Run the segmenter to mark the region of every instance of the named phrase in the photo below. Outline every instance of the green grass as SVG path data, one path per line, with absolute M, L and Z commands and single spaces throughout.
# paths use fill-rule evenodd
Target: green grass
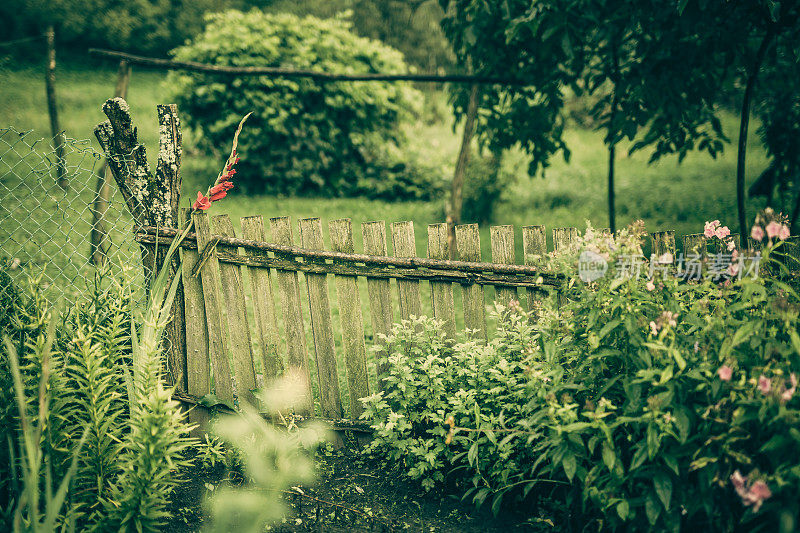
M 647 166 L 647 151 L 628 157 L 623 149 L 618 149 L 617 176 L 618 226 L 643 218 L 649 231 L 675 229 L 678 235 L 702 231 L 704 220 L 719 219 L 736 231 L 735 147 L 729 146 L 716 161 L 701 153 L 690 154 L 680 165 L 674 157 Z M 497 224 L 513 224 L 516 228 L 518 257 L 521 257 L 521 225 L 544 224 L 549 228 L 571 226 L 582 228 L 588 219 L 597 227 L 607 227 L 606 200 L 607 153 L 599 132 L 573 127 L 565 134 L 573 156 L 568 163 L 557 155 L 543 177 L 529 178 L 526 174 L 527 158 L 518 151 L 509 152 L 503 160 L 504 169 L 518 177 L 515 184 L 504 193 L 495 217 Z M 229 214 L 238 230 L 240 216 L 292 216 L 297 236 L 297 218 L 320 217 L 326 229 L 328 221 L 340 218 L 352 218 L 357 251 L 361 251 L 360 222 L 372 220 L 398 221 L 411 219 L 415 225 L 418 254 L 426 255 L 427 224 L 443 221 L 444 197 L 431 202 L 388 202 L 352 199 L 289 198 L 270 196 L 230 196 L 214 206 L 214 212 Z M 99 107 L 113 91 L 116 73 L 115 65 L 90 62 L 84 65 L 64 63 L 57 72 L 57 89 L 61 126 L 71 138 L 90 139 L 93 147 L 98 148 L 92 132 L 95 125 L 105 118 Z M 0 127 L 13 126 L 20 130 L 34 130 L 35 136 L 49 136 L 42 67 L 0 68 Z M 448 117 L 442 93 L 428 93 L 428 109 L 437 109 L 439 118 L 408 125 L 409 156 L 426 162 L 448 179 L 452 174 L 461 138 Z M 147 145 L 152 166 L 157 144 L 156 103 L 168 103 L 169 92 L 164 83 L 165 73 L 134 68 L 128 98 L 141 141 Z M 190 132 L 186 132 L 183 168 L 184 198 L 194 198 L 198 189 L 204 190 L 222 163 L 194 151 Z M 57 233 L 65 228 L 85 234 L 89 224 L 77 213 L 37 221 L 38 231 Z M 767 164 L 765 153 L 754 133 L 750 134 L 747 166 L 748 182 L 754 180 Z M 15 198 L 12 208 L 21 218 L 36 205 L 36 197 Z M 365 283 L 360 283 L 367 338 L 372 338 Z M 735 139 L 737 118 L 727 113 L 722 118 L 726 133 Z M 490 259 L 489 227 L 482 227 L 481 234 L 484 259 Z M 64 253 L 85 257 L 89 249 L 66 248 L 55 260 L 68 261 Z M 306 308 L 307 351 L 313 355 L 313 339 Z M 335 289 L 330 285 L 334 324 L 339 327 Z M 34 261 L 45 261 L 48 251 L 30 252 Z M 761 203 L 751 200 L 747 212 L 752 218 Z M 423 286 L 424 307 L 429 310 L 430 292 Z M 0 231 L 0 248 L 10 236 Z M 50 198 L 47 210 L 56 208 L 58 201 Z M 341 370 L 342 391 L 346 391 L 343 366 Z M 80 201 L 86 202 L 91 197 L 82 193 Z M 342 339 L 337 331 L 337 352 Z M 457 309 L 461 290 L 456 290 Z M 88 185 L 92 177 L 85 175 Z

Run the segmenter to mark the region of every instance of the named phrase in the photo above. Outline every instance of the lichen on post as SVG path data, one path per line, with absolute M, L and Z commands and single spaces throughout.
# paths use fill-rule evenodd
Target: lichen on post
M 147 160 L 146 147 L 138 141 L 137 129 L 133 125 L 129 107 L 124 98 L 116 97 L 105 101 L 101 109 L 109 119 L 95 126 L 95 134 L 106 156 L 109 168 L 137 227 L 143 226 L 172 227 L 177 226 L 181 184 L 180 169 L 182 151 L 181 144 L 180 122 L 175 104 L 156 106 L 159 125 L 159 147 L 156 173 L 152 172 Z M 181 390 L 185 390 L 186 373 L 184 323 L 180 320 L 173 320 L 167 328 L 166 341 L 169 347 L 168 360 L 172 378 Z M 152 247 L 142 246 L 141 250 L 143 266 L 149 283 L 149 273 L 157 272 L 164 264 L 166 249 L 159 248 L 157 255 Z M 183 317 L 183 293 L 179 289 L 174 303 L 172 316 Z M 173 276 L 177 271 L 177 257 L 171 266 Z

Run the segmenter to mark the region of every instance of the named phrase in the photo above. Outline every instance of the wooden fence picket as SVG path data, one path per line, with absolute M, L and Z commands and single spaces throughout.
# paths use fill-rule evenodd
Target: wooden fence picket
M 577 240 L 579 235 L 577 228 L 571 227 L 565 228 L 553 228 L 553 237 L 554 251 L 568 249 L 571 244 Z M 559 308 L 565 304 L 565 297 L 562 291 L 557 294 L 557 303 Z
M 422 309 L 419 282 L 415 280 L 398 279 L 397 284 L 399 297 L 400 313 L 401 319 L 406 320 L 412 316 L 422 316 Z M 395 257 L 417 257 L 413 222 L 408 221 L 392 223 L 392 239 Z
M 326 274 L 319 274 L 306 272 L 305 274 L 314 343 L 320 404 L 322 416 L 330 418 L 340 418 L 342 414 L 342 408 L 335 353 L 335 345 Z M 319 218 L 308 218 L 299 220 L 301 244 L 303 248 L 320 250 L 324 249 L 322 226 Z
M 492 261 L 493 263 L 508 264 L 515 264 L 514 228 L 510 225 L 492 226 L 490 230 Z M 497 303 L 507 306 L 511 300 L 518 300 L 517 290 L 516 287 L 495 287 Z
M 199 260 L 199 255 L 197 250 L 182 248 L 181 252 L 182 283 L 184 294 L 184 321 L 186 334 L 187 378 L 187 393 L 197 398 L 202 398 L 211 392 L 211 380 L 209 356 L 209 346 L 208 329 L 201 280 L 197 277 L 191 276 L 191 272 Z M 188 414 L 189 422 L 199 427 L 207 424 L 208 418 L 206 411 L 195 409 L 191 409 Z M 186 208 L 180 211 L 180 227 L 186 227 L 191 218 L 191 209 Z
M 487 330 L 486 325 L 484 291 L 483 286 L 473 283 L 462 285 L 462 296 L 465 327 L 470 330 L 474 330 L 477 338 L 487 341 Z M 467 224 L 455 226 L 456 244 L 459 261 L 481 262 L 480 236 L 478 224 Z
M 652 250 L 652 254 L 657 257 L 661 257 L 667 253 L 671 254 L 674 259 L 676 254 L 675 232 L 672 230 L 655 232 L 651 233 Z
M 358 287 L 358 278 L 354 276 L 335 275 L 335 282 L 337 294 L 348 384 L 350 413 L 350 418 L 358 418 L 363 411 L 363 406 L 360 399 L 369 395 L 369 389 L 366 359 L 366 350 L 361 302 Z M 353 254 L 354 250 L 352 224 L 350 219 L 341 219 L 329 222 L 329 229 L 333 251 Z
M 252 391 L 257 387 L 253 359 L 252 346 L 240 265 L 228 263 L 221 263 L 220 268 L 222 290 L 226 308 L 230 337 L 230 352 L 232 360 L 235 379 L 235 389 L 240 402 L 245 401 L 255 405 L 255 398 Z M 218 215 L 211 219 L 214 234 L 230 237 L 235 237 L 233 225 L 228 215 Z M 220 244 L 218 249 L 238 256 L 238 248 L 225 246 Z
M 391 332 L 394 320 L 390 284 L 390 279 L 367 278 L 367 287 L 369 296 L 371 320 L 374 340 L 376 344 L 380 343 L 379 336 L 384 335 L 388 336 Z M 362 233 L 364 250 L 365 254 L 376 256 L 387 256 L 386 221 L 362 222 Z M 377 353 L 378 364 L 376 370 L 378 378 L 378 388 L 382 390 L 382 382 L 380 378 L 388 369 L 385 350 Z
M 223 302 L 220 286 L 220 267 L 215 250 L 209 257 L 200 270 L 200 274 L 209 342 L 209 356 L 213 373 L 215 394 L 219 399 L 232 405 L 234 400 L 233 387 L 230 366 L 228 359 L 228 341 L 222 320 L 222 308 Z M 193 213 L 193 217 L 196 234 L 198 252 L 202 253 L 208 245 L 211 238 L 211 233 L 208 215 L 204 213 Z
M 313 406 L 304 321 L 302 316 L 298 272 L 286 270 L 277 270 L 276 277 L 281 303 L 281 309 L 286 337 L 287 351 L 287 368 L 301 377 L 301 386 L 305 389 L 301 394 L 306 398 L 296 410 L 299 414 L 313 413 Z M 280 245 L 289 246 L 294 246 L 290 217 L 276 217 L 270 219 L 270 223 L 273 242 Z M 276 253 L 276 257 L 283 257 L 289 260 L 295 260 L 291 256 Z
M 524 226 L 522 230 L 523 244 L 524 264 L 534 266 L 541 266 L 547 253 L 545 226 L 541 225 L 535 225 L 531 226 Z M 541 312 L 543 295 L 541 290 L 526 288 L 528 303 L 528 311 L 532 313 L 534 318 L 538 318 Z
M 707 242 L 705 236 L 702 234 L 691 234 L 683 236 L 683 251 L 685 260 L 690 254 L 697 254 L 702 258 L 707 255 Z
M 431 298 L 434 318 L 443 322 L 446 335 L 450 339 L 456 339 L 455 308 L 452 282 L 430 281 Z M 446 260 L 450 258 L 448 242 L 448 226 L 445 222 L 438 224 L 432 224 L 428 226 L 428 258 Z
M 277 377 L 281 373 L 283 366 L 281 355 L 280 345 L 270 272 L 268 268 L 247 267 L 250 282 L 251 294 L 258 338 L 262 353 L 262 366 L 264 380 Z M 266 241 L 266 235 L 262 216 L 241 217 L 241 223 L 243 238 L 258 241 Z M 246 255 L 253 257 L 268 257 L 268 253 L 246 248 Z

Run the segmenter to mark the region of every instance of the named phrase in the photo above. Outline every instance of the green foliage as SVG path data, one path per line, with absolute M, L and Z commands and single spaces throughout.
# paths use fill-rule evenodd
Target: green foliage
M 404 180 L 414 184 L 419 180 L 410 164 L 405 168 L 387 160 L 387 145 L 403 146 L 404 140 L 400 125 L 418 110 L 420 95 L 406 83 L 321 83 L 306 79 L 287 79 L 267 76 L 227 77 L 184 73 L 172 75 L 169 82 L 189 125 L 198 132 L 198 143 L 204 150 L 214 150 L 225 144 L 235 126 L 230 117 L 254 112 L 240 139 L 240 173 L 235 180 L 245 191 L 336 196 L 381 195 L 381 181 L 385 178 L 398 185 L 401 197 L 414 198 L 419 192 L 402 187 Z M 360 72 L 404 73 L 408 70 L 401 54 L 385 45 L 352 34 L 350 23 L 341 18 L 327 20 L 283 14 L 267 14 L 253 10 L 248 12 L 230 11 L 209 16 L 207 28 L 191 42 L 173 52 L 175 59 L 223 65 L 287 67 L 337 73 Z
M 475 154 L 469 160 L 464 181 L 463 191 L 462 220 L 467 223 L 489 223 L 494 221 L 495 210 L 503 194 L 516 180 L 516 176 L 501 166 L 501 155 L 495 154 L 488 156 Z
M 222 532 L 239 531 L 256 533 L 285 517 L 287 509 L 281 493 L 296 484 L 310 482 L 313 478 L 313 451 L 325 435 L 323 426 L 316 424 L 308 424 L 301 427 L 280 428 L 265 420 L 265 415 L 276 415 L 288 408 L 299 406 L 302 399 L 301 377 L 290 372 L 257 395 L 261 403 L 268 410 L 264 414 L 248 404 L 243 404 L 240 413 L 219 417 L 214 424 L 215 443 L 220 439 L 228 448 L 227 454 L 234 454 L 240 464 L 245 480 L 245 484 L 237 485 L 228 483 L 216 488 L 206 505 L 212 521 L 209 530 Z M 220 449 L 216 443 L 214 454 L 218 456 Z
M 24 428 L 22 418 L 13 412 L 12 388 L 4 386 L 12 380 L 11 350 L 18 355 L 24 397 L 39 398 L 34 392 L 40 382 L 47 383 L 46 403 L 39 402 L 38 459 L 41 468 L 18 470 L 15 458 L 29 452 L 21 445 L 2 446 L 0 498 L 7 521 L 17 512 L 34 518 L 39 504 L 24 496 L 34 485 L 51 483 L 50 479 L 70 479 L 64 510 L 56 510 L 55 524 L 67 526 L 71 523 L 82 530 L 119 530 L 158 531 L 165 515 L 163 510 L 175 481 L 175 469 L 183 463 L 180 454 L 187 444 L 187 428 L 160 375 L 162 363 L 159 343 L 141 343 L 148 336 L 161 337 L 144 322 L 138 335 L 132 321 L 131 295 L 125 285 L 99 273 L 85 300 L 62 317 L 53 313 L 34 281 L 30 291 L 19 291 L 2 332 L 10 341 L 0 353 L 0 400 L 3 406 L 0 434 L 3 443 L 26 442 L 34 435 Z M 142 349 L 143 345 L 151 348 L 146 354 Z M 132 343 L 132 331 L 138 340 Z M 29 408 L 35 413 L 32 399 Z
M 478 505 L 493 491 L 500 495 L 517 481 L 521 466 L 534 460 L 526 446 L 526 439 L 504 433 L 524 421 L 527 416 L 527 379 L 524 372 L 537 340 L 532 327 L 524 314 L 499 307 L 500 319 L 496 336 L 486 346 L 473 339 L 453 344 L 445 339 L 441 324 L 432 319 L 421 317 L 396 325 L 386 342 L 389 353 L 389 372 L 382 380 L 383 390 L 364 399 L 365 411 L 362 417 L 373 421 L 375 431 L 370 450 L 384 456 L 410 478 L 419 480 L 423 488 L 429 490 L 442 483 L 449 468 L 456 466 L 467 471 L 460 483 Z M 459 435 L 450 443 L 446 442 L 448 431 L 446 423 L 451 416 L 457 425 L 498 428 L 476 437 Z
M 690 530 L 699 523 L 719 532 L 746 529 L 793 531 L 800 517 L 796 494 L 800 486 L 799 451 L 800 396 L 796 390 L 800 366 L 800 299 L 794 286 L 786 282 L 785 267 L 775 260 L 789 243 L 774 240 L 762 250 L 761 277 L 728 282 L 724 279 L 687 282 L 670 275 L 647 286 L 644 279 L 609 275 L 591 283 L 570 283 L 562 309 L 546 307 L 536 327 L 518 313 L 500 320 L 500 337 L 486 345 L 447 344 L 431 320 L 399 326 L 388 341 L 391 364 L 384 391 L 366 399 L 366 416 L 373 421 L 377 437 L 372 449 L 399 463 L 403 472 L 430 488 L 439 485 L 447 474 L 476 503 L 490 502 L 495 513 L 505 504 L 546 496 L 562 504 L 553 521 L 567 528 L 603 527 L 612 530 Z M 605 257 L 610 265 L 641 251 L 642 226 L 635 226 L 613 237 L 590 230 L 574 247 L 552 258 L 551 269 L 574 275 L 580 252 L 590 250 Z

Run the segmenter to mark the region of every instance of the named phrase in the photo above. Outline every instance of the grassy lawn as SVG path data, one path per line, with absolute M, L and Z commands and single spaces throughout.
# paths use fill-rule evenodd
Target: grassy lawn
M 675 229 L 678 235 L 700 232 L 704 221 L 716 219 L 735 227 L 735 148 L 731 146 L 716 160 L 699 153 L 690 154 L 680 165 L 675 157 L 647 166 L 648 151 L 626 157 L 624 149 L 618 149 L 617 176 L 618 226 L 642 218 L 649 230 Z M 495 215 L 496 223 L 516 225 L 518 258 L 521 258 L 521 225 L 544 224 L 548 228 L 574 226 L 583 228 L 587 220 L 597 227 L 607 227 L 606 184 L 607 154 L 599 132 L 574 127 L 565 134 L 573 156 L 568 163 L 556 156 L 543 177 L 530 178 L 526 175 L 527 159 L 521 152 L 509 152 L 502 164 L 518 178 L 504 194 Z M 426 255 L 427 224 L 443 221 L 444 198 L 431 202 L 392 203 L 362 199 L 287 198 L 272 196 L 231 196 L 215 206 L 214 212 L 229 214 L 238 228 L 240 216 L 292 216 L 297 236 L 297 218 L 320 217 L 325 228 L 331 219 L 352 218 L 357 251 L 361 250 L 360 222 L 372 220 L 414 221 L 419 255 Z M 116 72 L 115 66 L 91 61 L 85 64 L 65 63 L 58 72 L 58 92 L 61 126 L 74 139 L 91 139 L 91 145 L 98 149 L 92 130 L 104 117 L 99 106 L 112 93 Z M 0 215 L 20 219 L 44 200 L 44 210 L 57 215 L 36 219 L 36 232 L 60 236 L 45 247 L 20 251 L 45 266 L 48 257 L 75 270 L 86 263 L 73 258 L 88 256 L 88 244 L 65 235 L 71 231 L 82 235 L 88 232 L 90 217 L 88 210 L 57 211 L 63 198 L 46 191 L 45 199 L 24 191 L 3 202 Z M 0 68 L 0 127 L 12 126 L 19 130 L 34 130 L 33 136 L 47 137 L 49 130 L 43 75 L 39 66 L 10 70 Z M 169 101 L 164 73 L 134 68 L 128 98 L 141 139 L 148 147 L 152 166 L 157 144 L 156 104 Z M 453 131 L 452 118 L 407 125 L 413 156 L 435 163 L 445 179 L 451 175 L 459 146 L 460 134 Z M 191 134 L 187 132 L 183 170 L 184 198 L 192 197 L 216 175 L 219 163 L 192 148 Z M 766 155 L 754 133 L 750 133 L 747 178 L 752 182 L 766 166 Z M 83 171 L 80 198 L 71 199 L 77 206 L 91 202 L 92 175 Z M 367 339 L 372 339 L 365 282 L 360 287 Z M 0 243 L 5 248 L 24 231 L 8 227 L 0 232 Z M 484 259 L 490 259 L 488 226 L 480 229 Z M 737 128 L 737 118 L 729 114 L 722 117 L 726 132 L 731 135 Z M 330 287 L 334 324 L 339 327 L 336 294 L 332 279 Z M 17 178 L 0 175 L 0 182 L 8 187 L 26 185 Z M 430 93 L 433 108 L 445 109 L 441 93 Z M 307 349 L 313 354 L 313 340 L 309 319 L 306 315 Z M 14 154 L 6 154 L 3 168 L 15 167 Z M 752 217 L 761 204 L 751 200 L 748 211 Z M 430 292 L 423 287 L 424 308 L 429 309 Z M 344 371 L 341 367 L 341 389 L 346 390 Z M 72 283 L 75 278 L 67 276 L 61 282 Z M 461 291 L 455 290 L 457 309 Z M 70 164 L 78 164 L 73 155 Z

